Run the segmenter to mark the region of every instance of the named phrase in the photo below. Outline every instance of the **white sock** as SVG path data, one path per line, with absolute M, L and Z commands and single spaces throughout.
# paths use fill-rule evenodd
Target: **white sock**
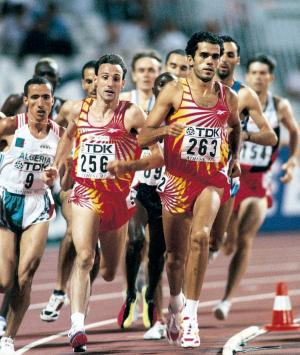
M 171 294 L 170 299 L 170 304 L 172 311 L 176 313 L 177 312 L 181 311 L 183 307 L 183 296 L 182 291 L 179 295 L 173 296 Z
M 79 328 L 84 328 L 84 323 L 85 315 L 82 313 L 78 312 L 71 314 L 71 321 L 72 325 L 73 325 Z
M 186 302 L 183 312 L 183 317 L 188 317 L 192 319 L 197 319 L 197 312 L 199 301 L 198 301 L 187 299 Z

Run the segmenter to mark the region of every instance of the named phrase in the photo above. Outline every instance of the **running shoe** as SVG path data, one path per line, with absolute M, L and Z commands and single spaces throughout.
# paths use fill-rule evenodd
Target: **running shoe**
M 232 303 L 231 302 L 227 300 L 222 300 L 224 301 L 220 301 L 213 309 L 213 310 L 215 317 L 219 320 L 226 320 L 227 318 L 232 305 Z
M 181 324 L 182 330 L 181 343 L 181 347 L 188 348 L 192 347 L 190 348 L 199 347 L 200 345 L 200 339 L 199 334 L 198 323 L 196 319 L 193 319 L 185 316 Z
M 154 325 L 157 319 L 157 312 L 156 307 L 153 300 L 147 300 L 146 295 L 147 290 L 147 286 L 144 286 L 142 290 L 143 302 L 143 323 L 145 328 L 147 329 Z
M 137 301 L 137 297 L 136 295 L 133 297 L 127 297 L 124 302 L 118 315 L 117 321 L 119 326 L 122 328 L 129 328 L 132 324 L 134 320 L 135 314 L 135 309 Z
M 0 316 L 0 339 L 5 333 L 5 332 L 7 324 L 6 319 L 2 316 Z
M 70 330 L 68 334 L 69 341 L 72 348 L 73 348 L 73 352 L 85 352 L 87 348 L 87 336 L 84 329 L 80 328 L 77 327 L 73 325 Z
M 62 295 L 57 295 L 53 293 L 52 293 L 50 297 L 49 301 L 46 307 L 41 311 L 40 316 L 41 320 L 48 322 L 51 322 L 57 320 L 61 309 L 64 304 L 66 305 L 69 304 L 69 300 L 67 295 L 66 294 Z
M 16 354 L 15 350 L 14 349 L 14 342 L 12 338 L 10 337 L 5 337 L 3 336 L 0 341 L 0 354 L 3 355 L 9 355 Z
M 170 317 L 167 324 L 167 329 L 166 331 L 168 340 L 170 344 L 174 344 L 179 345 L 180 338 L 181 334 L 181 327 L 183 306 L 181 310 L 177 312 L 173 312 L 170 306 L 170 304 L 168 308 L 170 316 Z
M 164 324 L 160 321 L 156 321 L 154 325 L 144 334 L 143 339 L 146 340 L 159 340 L 166 337 L 166 324 Z

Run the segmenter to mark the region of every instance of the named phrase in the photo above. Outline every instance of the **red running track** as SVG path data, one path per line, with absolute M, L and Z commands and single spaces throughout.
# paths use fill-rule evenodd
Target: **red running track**
M 125 331 L 118 328 L 116 318 L 122 303 L 122 272 L 118 273 L 116 280 L 110 283 L 105 283 L 99 276 L 94 285 L 93 294 L 90 304 L 90 310 L 85 323 L 91 327 L 87 330 L 89 342 L 87 354 L 199 354 L 222 354 L 222 347 L 231 336 L 252 325 L 261 326 L 271 321 L 275 288 L 278 281 L 283 281 L 287 283 L 295 317 L 300 317 L 300 259 L 299 255 L 300 235 L 261 235 L 255 240 L 253 253 L 247 273 L 236 295 L 236 299 L 227 321 L 217 321 L 212 314 L 212 307 L 222 297 L 229 258 L 222 255 L 213 263 L 209 265 L 200 301 L 199 314 L 199 321 L 201 341 L 200 349 L 190 350 L 169 345 L 166 340 L 154 341 L 144 341 L 142 338 L 144 331 L 141 319 L 130 329 Z M 72 350 L 68 344 L 66 336 L 58 333 L 68 331 L 70 312 L 69 306 L 63 308 L 59 319 L 52 323 L 46 323 L 40 320 L 39 316 L 40 310 L 48 300 L 50 294 L 54 286 L 56 271 L 58 247 L 47 249 L 34 281 L 30 308 L 26 315 L 15 342 L 19 354 L 37 354 L 41 355 L 72 354 Z M 293 355 L 300 354 L 300 338 L 297 332 L 281 332 L 268 334 L 261 336 L 250 342 L 248 346 L 280 345 L 282 348 L 278 350 L 272 349 L 247 352 L 251 354 L 278 354 Z M 164 279 L 165 291 L 165 306 L 167 306 L 168 292 L 167 283 Z

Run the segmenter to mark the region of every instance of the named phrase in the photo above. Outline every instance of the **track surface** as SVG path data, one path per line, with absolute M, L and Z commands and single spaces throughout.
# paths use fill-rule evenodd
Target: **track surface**
M 122 294 L 123 280 L 121 271 L 114 282 L 106 283 L 99 277 L 95 282 L 88 316 L 86 320 L 88 337 L 89 341 L 87 354 L 178 354 L 221 354 L 223 346 L 229 338 L 243 329 L 253 325 L 261 326 L 271 321 L 274 295 L 277 282 L 282 281 L 287 283 L 295 317 L 300 317 L 300 259 L 299 255 L 300 239 L 300 234 L 286 235 L 259 235 L 254 244 L 254 249 L 248 271 L 237 293 L 234 305 L 227 321 L 219 321 L 215 319 L 211 311 L 213 306 L 222 297 L 229 258 L 221 255 L 214 263 L 209 265 L 200 301 L 198 316 L 200 329 L 201 343 L 200 349 L 194 350 L 189 350 L 169 345 L 166 340 L 154 341 L 144 341 L 142 337 L 144 333 L 142 322 L 140 318 L 130 330 L 125 331 L 118 328 L 116 318 L 122 303 Z M 65 336 L 58 333 L 68 331 L 70 311 L 69 306 L 63 307 L 60 317 L 56 322 L 48 323 L 42 322 L 39 317 L 40 310 L 48 299 L 53 288 L 56 275 L 58 248 L 50 247 L 46 251 L 34 281 L 30 308 L 26 315 L 15 342 L 19 354 L 37 354 L 42 355 L 73 354 Z M 259 337 L 247 344 L 246 348 L 279 345 L 282 349 L 252 349 L 248 354 L 278 354 L 293 355 L 300 354 L 300 338 L 297 332 L 268 333 Z M 167 306 L 168 292 L 167 282 L 165 278 L 165 307 Z

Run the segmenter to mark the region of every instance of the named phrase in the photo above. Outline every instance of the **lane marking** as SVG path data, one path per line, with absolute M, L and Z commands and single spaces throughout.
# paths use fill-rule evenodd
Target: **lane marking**
M 266 281 L 266 277 L 250 278 L 243 279 L 241 283 L 241 288 L 248 285 L 255 286 L 255 284 L 259 285 L 263 285 L 271 283 L 276 283 L 278 280 L 278 276 L 269 276 Z M 90 302 L 103 301 L 114 299 L 122 299 L 123 297 L 122 292 L 113 292 L 111 293 L 98 294 L 90 296 Z M 208 282 L 205 282 L 203 286 L 203 290 L 210 289 L 220 288 L 225 286 L 226 281 L 212 281 Z M 280 275 L 280 280 L 287 282 L 300 281 L 300 273 L 291 275 L 290 274 L 284 275 Z M 30 305 L 28 311 L 45 308 L 48 303 L 44 302 L 42 303 L 38 303 Z M 169 286 L 165 286 L 163 289 L 164 294 L 167 294 L 169 290 Z
M 16 350 L 16 354 L 23 354 L 28 351 L 38 346 L 46 344 L 52 341 L 67 335 L 68 331 L 63 331 L 65 332 L 60 332 L 51 336 L 46 337 L 30 343 L 17 351 Z M 257 295 L 236 297 L 232 299 L 232 303 L 242 303 L 251 302 L 256 300 L 260 300 L 274 298 L 274 292 L 270 293 L 256 294 Z M 89 324 L 85 326 L 86 330 L 91 329 L 98 327 L 102 327 L 106 325 L 110 325 L 116 323 L 116 318 L 112 318 L 114 319 L 110 319 Z M 199 308 L 211 307 L 212 306 L 219 302 L 219 298 L 218 300 L 213 300 L 199 303 Z M 295 296 L 300 294 L 300 290 L 293 289 L 295 290 L 289 290 L 289 295 Z M 166 313 L 169 311 L 165 308 L 162 313 Z M 143 314 L 139 314 L 140 318 Z

